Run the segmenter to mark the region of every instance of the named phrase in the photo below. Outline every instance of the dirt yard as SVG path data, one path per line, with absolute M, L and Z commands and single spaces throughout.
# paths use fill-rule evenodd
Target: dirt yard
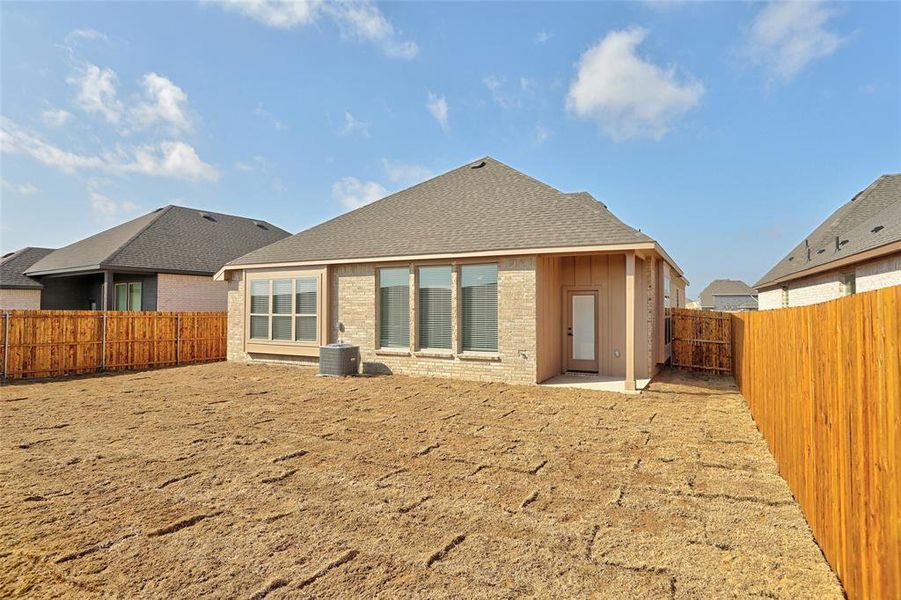
M 324 379 L 298 368 L 220 363 L 156 371 L 5 386 L 0 412 L 0 596 L 59 597 L 393 597 L 806 598 L 842 598 L 841 591 L 731 381 L 667 373 L 640 396 L 400 377 Z

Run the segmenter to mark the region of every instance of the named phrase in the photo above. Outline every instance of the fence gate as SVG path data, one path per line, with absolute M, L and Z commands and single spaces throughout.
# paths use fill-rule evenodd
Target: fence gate
M 672 355 L 672 364 L 677 367 L 725 373 L 732 373 L 732 338 L 731 315 L 725 312 L 682 309 L 674 308 L 672 312 L 673 330 Z

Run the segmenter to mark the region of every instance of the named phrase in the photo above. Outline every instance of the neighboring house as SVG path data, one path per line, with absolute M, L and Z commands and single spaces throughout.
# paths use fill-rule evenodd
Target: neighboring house
M 25 270 L 26 279 L 40 283 L 40 309 L 53 309 L 164 311 L 224 311 L 227 307 L 227 285 L 213 280 L 212 275 L 230 260 L 290 235 L 285 231 L 263 221 L 170 205 L 59 249 L 49 252 Z
M 755 284 L 759 293 L 760 309 L 807 305 L 830 300 L 858 292 L 901 284 L 901 174 L 882 176 L 836 211 Z
M 27 247 L 20 250 L 6 254 L 0 260 L 0 309 L 40 309 L 42 284 L 37 280 L 26 276 L 25 272 L 36 262 L 54 250 L 50 248 Z
M 742 280 L 718 279 L 710 282 L 699 294 L 699 308 L 706 310 L 727 311 L 746 311 L 758 309 L 758 293 Z
M 700 302 L 697 300 L 692 299 L 688 298 L 686 302 L 685 308 L 690 309 L 697 310 L 701 309 Z
M 637 380 L 649 378 L 669 356 L 667 306 L 683 306 L 686 282 L 677 265 L 652 238 L 624 224 L 588 193 L 564 193 L 487 157 L 394 194 L 232 261 L 216 275 L 229 282 L 229 359 L 316 362 L 321 344 L 340 340 L 359 345 L 365 370 L 535 384 L 569 371 L 618 378 L 627 389 L 635 389 Z

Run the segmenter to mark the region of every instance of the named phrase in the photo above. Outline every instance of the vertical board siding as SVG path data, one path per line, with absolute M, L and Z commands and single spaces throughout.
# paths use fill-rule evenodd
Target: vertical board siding
M 672 308 L 672 365 L 678 367 L 726 373 L 732 373 L 732 331 L 730 314 L 725 312 Z
M 901 285 L 814 305 L 732 315 L 735 379 L 779 467 L 799 503 L 824 554 L 841 579 L 849 598 L 901 598 Z
M 6 379 L 56 376 L 88 373 L 102 370 L 143 369 L 225 359 L 227 318 L 225 312 L 134 312 L 47 310 L 16 310 L 4 312 L 0 328 L 0 359 L 5 367 Z

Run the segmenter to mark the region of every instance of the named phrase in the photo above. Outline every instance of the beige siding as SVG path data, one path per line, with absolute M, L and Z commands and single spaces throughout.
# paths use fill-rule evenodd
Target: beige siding
M 160 273 L 157 277 L 157 311 L 227 311 L 228 297 L 228 287 L 226 282 L 213 280 L 212 277 Z
M 13 310 L 35 310 L 40 309 L 41 293 L 41 289 L 0 289 L 0 309 Z

